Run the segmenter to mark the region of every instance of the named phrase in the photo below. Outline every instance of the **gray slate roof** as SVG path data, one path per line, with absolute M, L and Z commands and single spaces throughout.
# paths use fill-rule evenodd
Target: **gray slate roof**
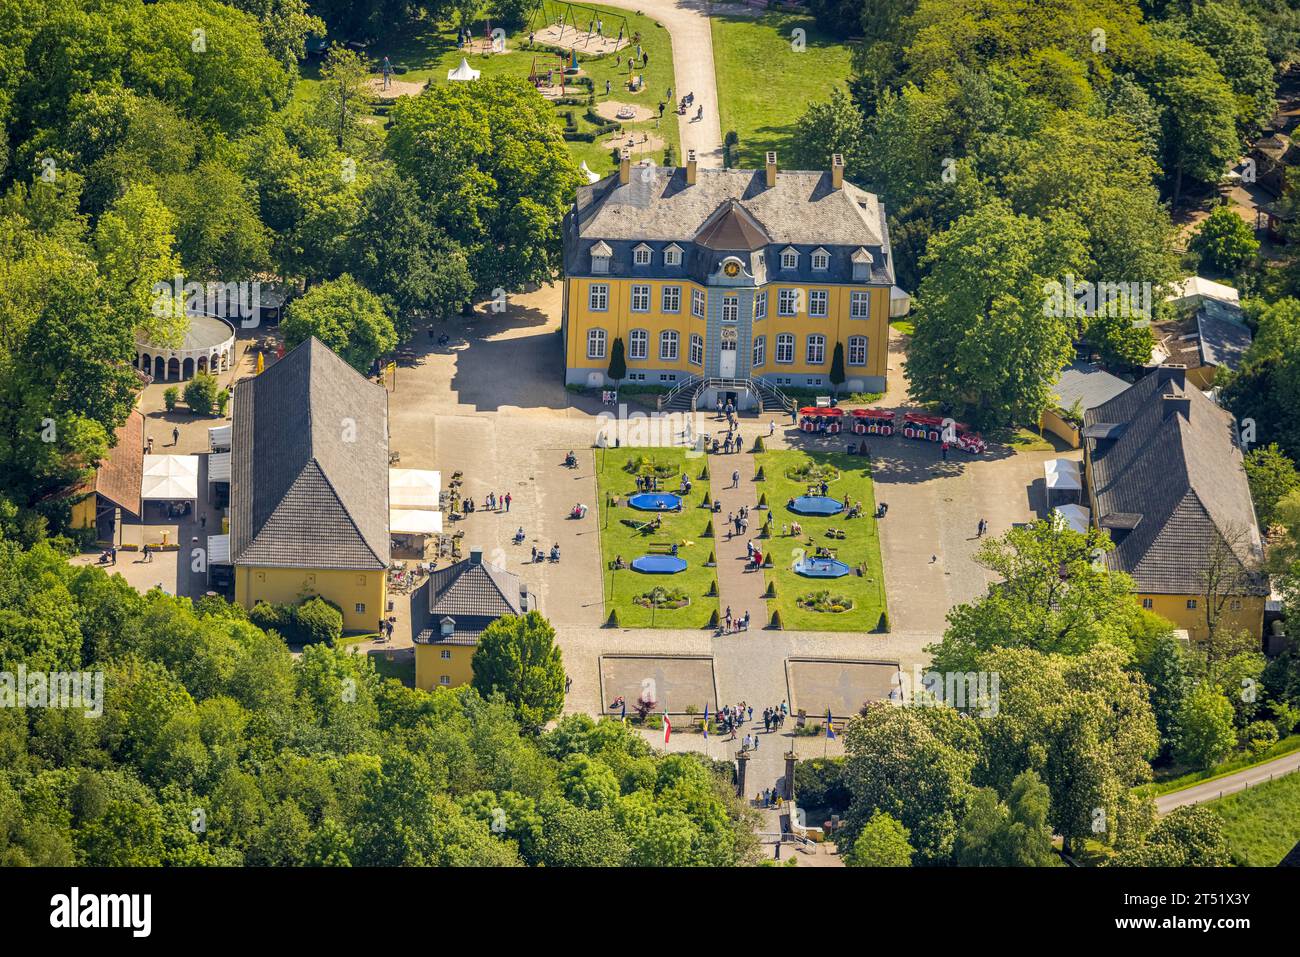
M 1053 388 L 1058 398 L 1057 406 L 1064 410 L 1070 410 L 1077 401 L 1085 412 L 1113 398 L 1129 388 L 1129 383 L 1091 364 L 1077 362 L 1063 369 Z
M 256 376 L 237 383 L 234 398 L 231 493 L 231 554 L 234 565 L 300 568 L 376 570 L 387 568 L 389 558 L 387 393 L 383 387 L 368 381 L 318 340 L 310 338 Z
M 472 553 L 470 558 L 434 572 L 420 590 L 424 597 L 424 613 L 413 618 L 414 642 L 424 644 L 476 644 L 480 633 L 492 622 L 505 615 L 522 615 L 535 607 L 535 600 L 518 576 L 497 566 L 483 562 L 477 553 Z M 441 622 L 445 616 L 455 620 L 455 628 L 451 636 L 441 635 Z M 413 602 L 413 615 L 417 612 Z
M 1261 542 L 1232 416 L 1195 389 L 1186 387 L 1182 368 L 1161 367 L 1111 400 L 1085 413 L 1085 427 L 1115 424 L 1123 428 L 1114 439 L 1087 438 L 1090 464 L 1088 479 L 1096 497 L 1097 519 L 1104 527 L 1111 516 L 1119 526 L 1131 525 L 1134 516 L 1140 516 L 1132 530 L 1111 529 L 1117 547 L 1106 556 L 1108 566 L 1131 574 L 1141 592 L 1196 595 L 1204 591 L 1210 556 L 1225 543 L 1230 543 L 1240 565 L 1253 575 L 1247 594 L 1268 594 L 1267 581 L 1254 573 L 1262 558 Z
M 830 171 L 778 170 L 775 186 L 767 187 L 765 170 L 699 168 L 696 183 L 687 184 L 685 168 L 634 166 L 628 184 L 620 184 L 617 172 L 592 184 L 579 187 L 573 209 L 565 223 L 565 271 L 571 275 L 589 275 L 589 248 L 604 240 L 621 260 L 629 244 L 644 241 L 659 249 L 670 242 L 716 252 L 768 250 L 772 270 L 780 250 L 793 245 L 801 254 L 800 270 L 780 274 L 783 281 L 847 282 L 852 271 L 850 257 L 858 248 L 866 248 L 873 256 L 870 283 L 894 283 L 885 209 L 878 197 L 844 180 L 842 189 L 833 188 Z M 830 269 L 811 272 L 808 253 L 820 246 L 830 252 Z M 650 269 L 637 273 L 652 278 L 672 278 L 673 270 Z M 684 268 L 689 271 L 692 258 L 688 251 Z
M 1211 366 L 1224 366 L 1235 371 L 1240 367 L 1241 362 L 1252 343 L 1252 334 L 1242 319 L 1241 308 L 1207 299 L 1197 310 L 1196 317 L 1202 363 Z

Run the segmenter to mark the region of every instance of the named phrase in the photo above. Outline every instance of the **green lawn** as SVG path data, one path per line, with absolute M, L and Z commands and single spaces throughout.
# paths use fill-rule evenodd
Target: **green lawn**
M 700 506 L 709 489 L 709 480 L 698 478 L 706 463 L 702 457 L 687 458 L 685 449 L 647 449 L 621 448 L 596 451 L 600 513 L 606 611 L 616 610 L 622 627 L 704 628 L 718 608 L 718 598 L 707 594 L 716 577 L 714 568 L 705 567 L 715 542 L 703 534 L 712 514 Z M 625 466 L 644 457 L 660 467 L 671 468 L 673 474 L 662 482 L 664 490 L 676 492 L 683 468 L 694 485 L 680 512 L 656 513 L 640 512 L 626 505 L 626 498 L 635 492 L 635 474 Z M 627 569 L 614 572 L 608 565 L 620 555 L 626 563 L 649 552 L 650 543 L 674 543 L 679 545 L 679 556 L 689 563 L 686 571 L 672 575 L 647 575 Z M 689 598 L 689 604 L 676 610 L 638 605 L 634 600 L 657 587 L 682 590 Z M 632 527 L 632 523 L 643 523 L 658 516 L 664 521 L 660 530 L 643 534 Z M 605 504 L 611 495 L 621 503 L 612 507 Z
M 1300 750 L 1300 734 L 1292 734 L 1280 740 L 1259 754 L 1239 754 L 1214 767 L 1186 772 L 1176 767 L 1156 769 L 1154 782 L 1140 787 L 1135 790 L 1153 797 L 1181 790 L 1243 770 Z
M 765 569 L 766 581 L 775 584 L 777 598 L 768 600 L 769 612 L 780 611 L 783 627 L 790 630 L 872 631 L 877 628 L 886 603 L 873 488 L 866 459 L 841 453 L 814 453 L 792 450 L 760 453 L 755 456 L 756 467 L 762 467 L 764 479 L 758 487 L 772 509 L 772 538 L 763 543 L 771 549 L 773 568 Z M 839 470 L 839 478 L 830 482 L 829 494 L 838 499 L 862 503 L 865 516 L 846 521 L 843 514 L 826 518 L 796 516 L 784 506 L 790 498 L 807 493 L 807 483 L 787 475 L 809 463 L 830 465 Z M 810 552 L 820 544 L 832 549 L 840 560 L 864 570 L 863 574 L 823 580 L 801 577 L 790 568 L 796 550 Z M 799 607 L 797 598 L 823 590 L 852 599 L 852 610 L 841 612 L 821 612 Z M 803 527 L 803 537 L 782 536 L 782 525 L 798 521 Z M 828 539 L 825 532 L 831 527 L 847 530 L 845 540 Z
M 1222 816 L 1234 863 L 1244 866 L 1274 867 L 1300 839 L 1300 774 L 1289 775 L 1205 805 Z
M 447 72 L 458 65 L 463 55 L 484 76 L 513 75 L 527 80 L 536 56 L 539 70 L 556 64 L 556 54 L 528 49 L 529 28 L 525 27 L 507 38 L 507 53 L 487 55 L 463 51 L 455 46 L 455 27 L 417 19 L 370 45 L 367 51 L 375 77 L 385 55 L 396 68 L 406 70 L 393 75 L 398 83 L 431 81 L 435 84 L 447 84 Z M 651 18 L 631 12 L 596 6 L 604 15 L 607 30 L 617 31 L 626 16 L 629 34 L 641 33 L 641 45 L 649 56 L 643 91 L 633 94 L 625 90 L 629 47 L 618 53 L 622 68 L 615 66 L 615 54 L 597 58 L 579 57 L 582 70 L 594 80 L 597 105 L 608 98 L 655 110 L 670 86 L 675 88 L 669 33 Z M 646 132 L 661 137 L 680 160 L 680 141 L 676 114 L 668 108 L 658 130 L 653 120 L 624 123 L 624 134 Z M 568 144 L 576 162 L 586 161 L 591 171 L 605 175 L 616 166 L 606 145 L 573 141 Z M 306 105 L 318 84 L 319 60 L 306 61 L 294 95 L 297 104 Z M 585 118 L 586 105 L 556 106 L 556 117 L 572 109 L 581 132 L 592 128 Z M 664 161 L 663 149 L 648 154 L 657 164 Z M 568 95 L 586 95 L 585 87 L 572 87 Z M 607 78 L 611 84 L 611 95 L 607 98 L 604 91 Z M 483 23 L 479 21 L 475 28 L 480 39 Z
M 787 13 L 769 13 L 759 17 L 714 11 L 711 23 L 722 135 L 734 129 L 739 137 L 739 160 L 732 165 L 750 168 L 761 167 L 767 149 L 789 156 L 795 124 L 811 103 L 828 100 L 832 89 L 845 84 L 851 74 L 851 47 L 818 29 L 813 18 Z M 806 31 L 806 45 L 802 53 L 794 51 L 791 32 L 798 27 Z

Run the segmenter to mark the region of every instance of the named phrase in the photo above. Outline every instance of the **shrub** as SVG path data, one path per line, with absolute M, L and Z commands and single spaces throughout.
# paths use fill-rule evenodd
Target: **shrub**
M 184 399 L 192 412 L 199 415 L 210 415 L 217 406 L 219 389 L 216 378 L 205 372 L 198 372 L 186 386 L 184 392 Z
M 701 504 L 702 507 L 707 507 L 711 506 L 711 499 L 710 495 L 707 491 L 703 497 Z
M 766 509 L 768 506 L 767 498 L 765 493 L 761 493 L 758 500 L 757 507 L 761 509 Z M 770 521 L 770 515 L 769 518 Z
M 300 642 L 304 644 L 319 643 L 335 644 L 342 635 L 343 625 L 343 616 L 339 610 L 320 597 L 312 597 L 293 610 Z
M 887 614 L 886 612 L 882 611 L 879 617 L 878 623 L 876 631 L 882 633 L 888 633 L 890 629 Z
M 707 538 L 714 538 L 714 533 L 712 519 L 706 525 L 702 533 L 702 537 Z
M 711 550 L 706 564 L 711 565 L 716 565 L 716 557 L 714 551 Z
M 762 437 L 760 436 L 755 438 L 754 444 L 752 450 L 755 453 L 760 453 L 765 451 L 765 444 Z
M 1261 754 L 1278 741 L 1279 736 L 1277 729 L 1273 723 L 1265 721 L 1255 721 L 1246 726 L 1240 734 L 1241 743 L 1247 750 L 1256 755 Z
M 783 621 L 779 609 L 773 612 L 770 620 L 769 627 L 776 630 L 783 630 Z
M 766 590 L 763 596 L 767 599 L 772 599 L 776 598 L 775 582 L 769 582 Z
M 225 416 L 230 401 L 231 393 L 225 389 L 221 389 L 217 395 L 217 411 L 219 415 Z
M 717 579 L 712 579 L 709 588 L 705 596 L 711 597 L 715 597 L 719 594 Z
M 801 807 L 824 809 L 827 814 L 843 814 L 847 809 L 852 796 L 843 781 L 843 758 L 814 758 L 800 761 L 795 765 L 795 795 Z
M 715 608 L 711 613 L 707 625 L 710 628 L 716 628 L 719 624 L 719 613 Z
M 606 627 L 616 628 L 620 626 L 619 618 L 617 610 L 612 608 L 606 622 Z
M 180 395 L 179 387 L 171 386 L 164 391 L 164 403 L 166 411 L 170 412 L 174 411 L 178 402 Z
M 707 464 L 702 467 L 702 468 L 697 479 L 702 480 L 707 480 L 709 477 L 709 472 Z

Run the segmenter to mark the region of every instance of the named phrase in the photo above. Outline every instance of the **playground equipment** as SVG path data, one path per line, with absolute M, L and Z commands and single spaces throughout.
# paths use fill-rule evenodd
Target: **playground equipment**
M 631 35 L 626 16 L 563 0 L 539 0 L 528 20 L 529 33 L 534 33 L 556 29 L 556 41 L 566 46 L 590 49 L 593 38 L 597 41 L 597 49 L 603 52 L 612 52 L 620 49 Z M 614 45 L 607 49 L 605 43 L 611 39 Z

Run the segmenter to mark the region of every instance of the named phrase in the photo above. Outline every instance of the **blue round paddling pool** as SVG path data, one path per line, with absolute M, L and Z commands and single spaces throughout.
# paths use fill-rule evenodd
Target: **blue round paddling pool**
M 670 493 L 639 493 L 632 496 L 627 500 L 627 504 L 632 508 L 643 511 L 669 511 L 681 509 L 681 498 L 677 495 Z
M 825 496 L 801 496 L 793 499 L 788 505 L 789 510 L 798 514 L 816 516 L 827 516 L 836 514 L 843 510 L 844 502 Z
M 631 562 L 631 568 L 639 572 L 651 574 L 674 574 L 684 571 L 687 567 L 687 563 L 684 559 L 670 555 L 657 554 L 640 556 Z
M 794 568 L 796 573 L 806 577 L 823 578 L 838 578 L 849 574 L 851 570 L 850 566 L 843 562 L 832 558 L 805 558 L 795 563 Z

